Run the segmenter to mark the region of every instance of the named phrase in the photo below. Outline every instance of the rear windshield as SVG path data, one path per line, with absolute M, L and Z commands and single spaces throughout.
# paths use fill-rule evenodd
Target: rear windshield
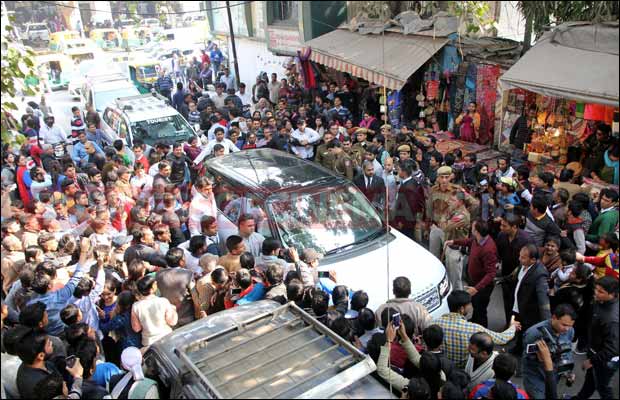
M 170 142 L 184 142 L 188 140 L 193 133 L 192 127 L 178 114 L 173 116 L 169 116 L 135 122 L 131 124 L 134 138 L 139 138 L 149 145 L 154 145 L 156 142 L 164 140 Z
M 33 24 L 35 25 L 30 25 L 28 29 L 32 31 L 35 30 L 46 30 L 47 28 L 45 24 Z

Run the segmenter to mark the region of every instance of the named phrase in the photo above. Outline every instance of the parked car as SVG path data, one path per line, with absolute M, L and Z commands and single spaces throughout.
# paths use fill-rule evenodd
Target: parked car
M 375 309 L 392 296 L 392 280 L 399 276 L 408 276 L 412 285 L 412 298 L 424 305 L 435 318 L 448 312 L 446 297 L 450 291 L 450 284 L 443 264 L 423 247 L 394 229 L 387 231 L 383 218 L 352 182 L 318 165 L 280 151 L 269 149 L 254 149 L 234 153 L 205 161 L 208 172 L 222 180 L 222 186 L 227 193 L 217 198 L 218 208 L 225 218 L 219 226 L 224 239 L 235 232 L 238 215 L 249 212 L 260 217 L 257 223 L 257 231 L 264 236 L 278 238 L 284 247 L 295 247 L 300 251 L 310 247 L 325 255 L 320 264 L 320 270 L 336 270 L 339 284 L 346 285 L 350 290 L 367 290 L 370 299 L 369 308 Z M 230 207 L 231 202 L 240 206 Z
M 112 103 L 116 98 L 131 96 L 140 94 L 137 88 L 121 74 L 113 74 L 106 76 L 99 76 L 87 79 L 83 86 L 80 94 L 82 109 L 86 110 L 86 105 L 91 104 L 98 113 L 102 113 L 108 105 Z
M 187 142 L 191 136 L 195 135 L 194 130 L 178 111 L 169 105 L 164 98 L 158 95 L 136 93 L 136 95 L 124 96 L 119 96 L 109 103 L 102 114 L 102 129 L 111 140 L 119 138 L 124 139 L 128 146 L 132 145 L 134 138 L 140 138 L 146 145 L 153 146 L 156 142 L 164 140 L 170 142 Z
M 140 22 L 140 26 L 142 26 L 150 28 L 153 33 L 156 34 L 160 32 L 163 28 L 159 19 L 155 18 L 145 18 Z
M 43 44 L 47 45 L 50 39 L 50 32 L 46 24 L 42 23 L 29 23 L 31 24 L 26 24 L 24 32 L 23 40 L 29 44 Z

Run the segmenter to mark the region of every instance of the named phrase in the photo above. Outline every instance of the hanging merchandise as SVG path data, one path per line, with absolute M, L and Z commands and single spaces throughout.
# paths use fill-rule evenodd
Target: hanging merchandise
M 438 98 L 439 86 L 440 82 L 437 80 L 430 80 L 426 82 L 426 92 L 428 100 L 434 100 Z
M 614 107 L 597 104 L 585 104 L 584 119 L 589 120 L 603 121 L 608 124 L 611 124 L 613 121 Z
M 583 118 L 584 116 L 585 107 L 585 103 L 577 102 L 575 108 L 575 116 L 579 118 Z
M 425 100 L 423 84 L 422 84 L 420 88 L 420 91 L 416 97 L 416 101 L 418 102 L 418 106 L 420 107 L 424 107 L 425 104 L 424 103 Z
M 476 98 L 478 111 L 481 118 L 479 132 L 479 143 L 486 144 L 492 141 L 492 130 L 494 126 L 495 118 L 495 104 L 497 96 L 497 83 L 500 73 L 500 68 L 496 65 L 482 65 L 478 67 L 477 72 Z
M 394 90 L 388 96 L 388 115 L 390 122 L 391 126 L 396 129 L 400 129 L 401 125 L 402 107 L 402 101 L 400 91 Z
M 477 65 L 473 63 L 470 63 L 467 69 L 467 73 L 465 81 L 465 92 L 463 101 L 465 109 L 469 103 L 476 101 L 476 94 L 477 72 Z

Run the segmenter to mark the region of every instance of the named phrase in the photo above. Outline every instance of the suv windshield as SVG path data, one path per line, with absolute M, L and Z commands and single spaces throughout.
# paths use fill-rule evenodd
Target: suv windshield
M 152 145 L 159 141 L 164 140 L 179 142 L 186 142 L 193 133 L 192 129 L 180 114 L 163 117 L 135 122 L 131 123 L 134 139 L 139 138 L 147 144 Z
M 381 218 L 362 193 L 352 185 L 347 184 L 343 186 L 326 188 L 322 191 L 306 193 L 292 192 L 277 193 L 271 196 L 268 202 L 268 207 L 278 229 L 282 240 L 288 246 L 292 246 L 303 249 L 312 248 L 324 254 L 334 253 L 345 247 L 375 238 L 384 232 Z

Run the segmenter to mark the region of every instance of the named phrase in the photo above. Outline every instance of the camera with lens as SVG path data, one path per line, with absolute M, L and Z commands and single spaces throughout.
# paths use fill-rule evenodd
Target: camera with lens
M 539 327 L 538 330 L 542 334 L 542 338 L 545 342 L 550 351 L 552 360 L 557 371 L 558 377 L 567 377 L 567 386 L 571 386 L 574 379 L 572 375 L 572 371 L 574 367 L 574 361 L 572 355 L 572 350 L 571 343 L 560 343 L 549 331 L 546 327 Z
M 278 258 L 282 259 L 289 263 L 293 263 L 294 261 L 290 251 L 290 248 L 281 248 L 278 255 Z

